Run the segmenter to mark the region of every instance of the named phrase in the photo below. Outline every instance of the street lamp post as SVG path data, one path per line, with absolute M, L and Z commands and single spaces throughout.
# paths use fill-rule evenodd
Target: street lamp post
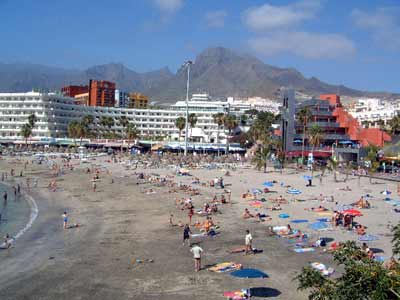
M 191 66 L 193 62 L 189 60 L 184 63 L 184 67 L 188 68 L 187 69 L 187 76 L 186 95 L 186 106 L 185 125 L 185 141 L 184 156 L 187 156 L 188 144 L 188 129 L 189 109 L 189 103 L 188 105 L 189 99 L 189 94 L 190 74 L 190 66 Z

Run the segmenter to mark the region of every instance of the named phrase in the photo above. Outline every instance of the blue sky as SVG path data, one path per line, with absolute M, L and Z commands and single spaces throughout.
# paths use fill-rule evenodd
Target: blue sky
M 58 0 L 0 0 L 0 61 L 5 63 L 16 62 L 27 62 L 80 69 L 97 64 L 112 62 L 120 62 L 132 69 L 140 72 L 153 70 L 167 65 L 174 72 L 186 58 L 193 58 L 207 47 L 222 46 L 254 55 L 266 63 L 282 67 L 294 67 L 308 77 L 315 76 L 330 83 L 341 84 L 360 89 L 400 92 L 400 0 L 369 1 L 365 0 L 339 1 L 317 0 L 288 1 L 234 0 Z

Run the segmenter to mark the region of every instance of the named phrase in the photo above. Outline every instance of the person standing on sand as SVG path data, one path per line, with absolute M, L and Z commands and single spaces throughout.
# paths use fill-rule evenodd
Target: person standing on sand
M 68 221 L 68 217 L 67 212 L 65 212 L 62 214 L 63 222 L 63 228 L 65 229 L 69 228 L 67 227 Z
M 195 262 L 195 271 L 198 272 L 201 270 L 201 254 L 203 251 L 203 249 L 202 248 L 197 245 L 199 244 L 194 244 L 190 251 L 194 254 L 193 255 Z
M 251 234 L 249 230 L 246 230 L 245 243 L 245 254 L 246 256 L 249 252 L 253 252 L 252 243 L 253 239 Z
M 191 243 L 190 242 L 190 236 L 191 232 L 190 228 L 188 224 L 186 224 L 183 231 L 183 246 L 185 245 L 186 241 L 188 241 L 188 245 L 189 247 Z
M 96 192 L 96 189 L 97 187 L 95 179 L 93 179 L 92 184 L 92 188 L 93 192 Z
M 191 205 L 191 208 L 190 206 L 188 214 L 189 220 L 189 224 L 191 225 L 193 214 L 194 216 L 194 212 L 193 205 Z

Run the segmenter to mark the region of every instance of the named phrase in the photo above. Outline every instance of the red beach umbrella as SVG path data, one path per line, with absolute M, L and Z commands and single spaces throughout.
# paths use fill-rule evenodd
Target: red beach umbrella
M 349 210 L 345 210 L 341 212 L 346 215 L 346 214 L 354 216 L 362 216 L 362 213 L 359 211 L 355 209 L 347 209 Z

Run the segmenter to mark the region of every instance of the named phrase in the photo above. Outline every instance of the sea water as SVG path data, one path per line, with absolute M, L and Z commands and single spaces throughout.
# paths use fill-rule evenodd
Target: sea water
M 7 233 L 11 236 L 15 236 L 20 230 L 24 228 L 29 221 L 30 215 L 30 207 L 27 201 L 25 200 L 23 195 L 18 195 L 15 198 L 13 189 L 0 183 L 0 211 L 1 215 L 0 228 L 0 245 L 3 238 Z M 4 203 L 3 195 L 6 190 L 8 195 L 7 203 Z

